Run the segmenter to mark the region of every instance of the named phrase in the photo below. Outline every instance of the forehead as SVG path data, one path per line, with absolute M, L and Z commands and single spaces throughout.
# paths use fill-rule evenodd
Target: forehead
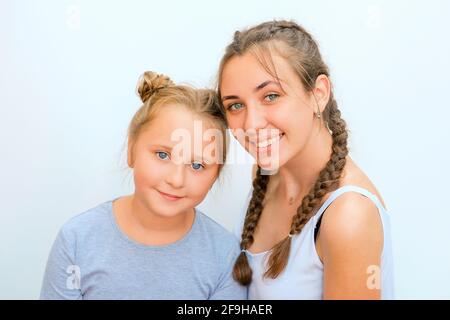
M 281 83 L 282 85 L 287 84 L 288 86 L 301 84 L 297 75 L 286 59 L 274 52 L 263 51 L 257 54 L 251 50 L 242 55 L 232 57 L 225 65 L 221 77 L 221 86 L 220 88 L 222 96 L 236 94 L 243 92 L 252 91 L 260 84 L 268 80 Z
M 200 115 L 187 109 L 187 107 L 180 105 L 165 105 L 160 107 L 155 116 L 145 129 L 140 134 L 139 139 L 143 140 L 147 144 L 161 144 L 170 147 L 172 147 L 179 143 L 180 136 L 189 138 L 191 142 L 199 135 L 204 135 L 207 130 L 216 130 L 220 132 L 217 125 L 214 124 L 213 120 L 205 116 Z
M 194 125 L 194 121 L 199 120 L 199 117 L 195 115 L 192 111 L 188 110 L 188 108 L 182 105 L 172 104 L 162 105 L 158 106 L 158 110 L 153 118 L 150 123 L 148 130 L 151 134 L 155 134 L 159 135 L 164 136 L 173 131 L 179 129 L 184 129 L 189 130 L 193 129 Z

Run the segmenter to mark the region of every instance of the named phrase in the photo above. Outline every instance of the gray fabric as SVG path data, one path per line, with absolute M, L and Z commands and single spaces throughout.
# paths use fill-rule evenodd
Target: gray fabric
M 231 273 L 234 262 L 240 251 L 238 242 L 228 231 L 201 212 L 197 210 L 192 228 L 183 238 L 172 244 L 161 246 L 150 246 L 138 243 L 127 237 L 118 227 L 112 209 L 112 201 L 108 201 L 69 220 L 61 229 L 52 247 L 48 260 L 40 296 L 41 299 L 247 299 L 247 289 L 233 280 Z

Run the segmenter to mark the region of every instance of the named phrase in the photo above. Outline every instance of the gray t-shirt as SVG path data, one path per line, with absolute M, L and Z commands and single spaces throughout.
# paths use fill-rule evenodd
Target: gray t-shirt
M 74 217 L 62 227 L 52 247 L 47 264 L 40 296 L 41 299 L 225 299 L 247 299 L 247 288 L 237 283 L 232 276 L 232 269 L 236 258 L 240 251 L 238 243 L 234 236 L 224 228 L 197 209 L 192 227 L 183 238 L 171 244 L 160 246 L 151 246 L 138 243 L 127 237 L 118 226 L 112 210 L 112 201 L 108 201 Z

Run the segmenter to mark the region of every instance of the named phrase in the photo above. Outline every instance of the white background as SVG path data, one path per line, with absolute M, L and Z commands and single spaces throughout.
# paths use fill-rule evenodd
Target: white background
M 34 299 L 38 297 L 47 256 L 58 229 L 70 217 L 117 196 L 132 192 L 132 177 L 126 166 L 124 148 L 128 123 L 140 104 L 134 90 L 138 77 L 144 70 L 153 70 L 167 74 L 177 82 L 185 82 L 198 86 L 214 86 L 218 63 L 235 30 L 274 18 L 295 19 L 314 35 L 331 70 L 338 102 L 351 131 L 350 139 L 351 155 L 372 179 L 382 193 L 392 216 L 397 298 L 450 298 L 450 211 L 448 207 L 450 116 L 449 90 L 450 58 L 448 1 L 221 1 L 26 1 L 0 0 L 0 132 L 1 136 L 0 181 L 0 299 Z M 232 227 L 250 185 L 250 163 L 229 167 L 222 182 L 201 206 L 203 210 L 228 228 Z

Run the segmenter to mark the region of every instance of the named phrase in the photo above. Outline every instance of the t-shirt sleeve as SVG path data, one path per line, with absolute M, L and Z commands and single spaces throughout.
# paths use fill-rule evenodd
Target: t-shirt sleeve
M 209 299 L 212 300 L 244 300 L 248 299 L 248 291 L 247 286 L 244 286 L 235 281 L 232 275 L 234 265 L 237 257 L 240 253 L 239 245 L 236 241 L 232 241 L 232 245 L 227 254 L 222 264 L 224 266 L 223 271 L 219 280 L 219 283 L 216 289 Z
M 66 231 L 63 227 L 58 234 L 53 244 L 48 258 L 42 285 L 40 295 L 40 299 L 45 300 L 77 300 L 82 299 L 81 289 L 81 271 L 75 260 L 75 238 L 67 236 L 71 233 Z

